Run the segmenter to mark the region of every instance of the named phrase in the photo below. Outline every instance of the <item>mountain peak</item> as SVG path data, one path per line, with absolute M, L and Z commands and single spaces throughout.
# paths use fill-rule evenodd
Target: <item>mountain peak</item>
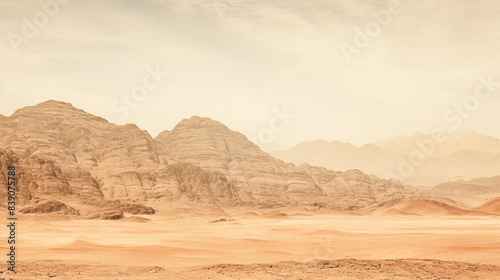
M 51 99 L 41 103 L 35 106 L 42 106 L 46 107 L 47 106 L 64 107 L 76 108 L 70 103 L 65 102 Z
M 227 127 L 221 123 L 212 119 L 207 117 L 193 116 L 191 118 L 187 119 L 183 119 L 174 129 L 174 130 L 182 127 L 183 128 L 195 128 L 193 129 L 202 128 L 212 128 L 216 127 L 223 128 L 227 129 Z
M 325 145 L 329 144 L 329 142 L 323 139 L 317 139 L 319 140 L 308 141 L 304 141 L 297 145 L 297 146 L 301 146 L 316 145 Z
M 76 118 L 82 118 L 90 120 L 97 120 L 103 122 L 108 122 L 101 117 L 88 113 L 86 111 L 76 108 L 72 104 L 60 101 L 54 100 L 49 100 L 33 106 L 28 106 L 17 110 L 13 113 L 11 117 L 15 118 L 25 116 L 32 118 L 44 119 L 51 118 L 61 119 Z
M 50 112 L 63 110 L 66 111 L 72 110 L 71 111 L 84 111 L 74 107 L 72 104 L 60 101 L 54 100 L 49 100 L 44 102 L 43 102 L 33 106 L 27 106 L 23 108 L 16 110 L 14 114 L 12 115 L 14 116 L 18 114 L 26 112 L 43 111 Z
M 224 207 L 254 205 L 269 208 L 275 205 L 306 206 L 315 203 L 324 203 L 332 208 L 346 209 L 347 205 L 357 209 L 381 202 L 381 198 L 388 194 L 398 196 L 410 194 L 404 187 L 351 170 L 346 177 L 338 177 L 342 174 L 322 168 L 311 167 L 302 169 L 277 159 L 264 152 L 244 135 L 228 128 L 220 122 L 197 116 L 182 120 L 171 132 L 164 131 L 155 140 L 132 124 L 120 126 L 108 123 L 67 103 L 51 100 L 37 105 L 18 110 L 15 116 L 2 121 L 0 128 L 0 147 L 13 152 L 12 158 L 3 151 L 2 162 L 6 165 L 16 162 L 19 168 L 20 195 L 27 204 L 49 197 L 66 198 L 71 202 L 83 206 L 82 211 L 95 211 L 109 207 L 119 210 L 145 214 L 155 211 L 141 205 L 132 206 L 127 201 L 132 200 L 140 202 L 159 199 L 158 204 L 176 202 L 183 203 L 187 198 L 194 203 L 211 204 Z

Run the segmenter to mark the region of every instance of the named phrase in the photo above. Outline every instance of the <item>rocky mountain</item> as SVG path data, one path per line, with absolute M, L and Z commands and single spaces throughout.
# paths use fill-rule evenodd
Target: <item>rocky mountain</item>
M 27 107 L 16 111 L 12 116 L 0 120 L 0 142 L 3 172 L 6 165 L 11 164 L 16 165 L 18 181 L 18 202 L 23 204 L 51 199 L 90 201 L 95 204 L 101 201 L 127 198 L 144 199 L 149 188 L 139 186 L 148 186 L 148 175 L 152 170 L 147 167 L 159 159 L 143 149 L 154 148 L 153 138 L 133 125 L 119 126 L 114 125 L 101 118 L 91 115 L 68 104 L 54 101 L 49 101 L 33 107 Z M 138 209 L 144 208 L 138 204 Z
M 355 171 L 342 173 L 310 166 L 297 166 L 276 159 L 263 151 L 244 136 L 209 118 L 194 117 L 182 121 L 171 131 L 165 131 L 154 139 L 145 131 L 132 124 L 116 125 L 78 109 L 66 103 L 55 101 L 48 101 L 38 105 L 17 110 L 12 116 L 0 118 L 0 166 L 3 173 L 0 177 L 0 184 L 6 186 L 6 166 L 13 164 L 17 166 L 19 201 L 33 212 L 50 209 L 70 209 L 74 213 L 95 216 L 96 211 L 119 211 L 134 213 L 155 213 L 148 205 L 153 201 L 175 202 L 185 199 L 196 202 L 227 206 L 254 205 L 269 207 L 280 205 L 316 205 L 333 208 L 359 208 L 391 198 L 412 196 L 413 191 L 399 184 Z M 69 205 L 63 207 L 59 202 Z
M 397 195 L 410 195 L 410 190 L 400 185 L 358 172 L 345 173 L 330 171 L 323 168 L 317 168 L 302 166 L 298 168 L 294 165 L 275 158 L 269 154 L 261 151 L 259 147 L 247 139 L 244 135 L 230 130 L 222 124 L 207 118 L 193 117 L 178 124 L 173 130 L 162 133 L 156 138 L 161 153 L 171 156 L 174 161 L 191 164 L 211 174 L 215 174 L 221 180 L 211 188 L 219 200 L 241 203 L 256 202 L 272 205 L 281 204 L 311 204 L 318 203 L 326 206 L 345 207 L 362 207 L 386 196 Z M 346 199 L 347 203 L 338 198 Z

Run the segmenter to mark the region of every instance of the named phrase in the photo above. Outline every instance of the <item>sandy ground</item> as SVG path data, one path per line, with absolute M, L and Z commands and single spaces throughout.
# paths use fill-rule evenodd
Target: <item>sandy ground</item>
M 435 260 L 422 260 L 414 259 L 371 261 L 347 259 L 349 260 L 323 261 L 315 261 L 303 263 L 295 262 L 283 262 L 268 264 L 252 264 L 246 265 L 224 264 L 212 266 L 200 266 L 185 268 L 135 267 L 75 264 L 45 261 L 34 263 L 23 263 L 20 267 L 20 272 L 13 279 L 32 280 L 55 279 L 75 280 L 80 279 L 130 279 L 147 280 L 174 279 L 178 280 L 221 279 L 275 280 L 280 279 L 302 280 L 317 279 L 332 279 L 355 280 L 363 279 L 394 280 L 399 279 L 403 280 L 416 279 L 436 280 L 441 279 L 466 279 L 491 280 L 500 279 L 500 267 L 489 265 L 479 265 L 456 262 L 450 262 Z
M 187 216 L 174 218 L 166 215 L 142 216 L 150 220 L 133 218 L 117 221 L 87 220 L 72 220 L 65 218 L 26 216 L 20 217 L 18 229 L 18 247 L 19 273 L 15 279 L 50 279 L 92 279 L 500 279 L 500 219 L 492 216 L 473 217 L 369 216 L 296 215 L 286 216 L 274 213 L 264 215 L 250 212 L 225 214 L 202 217 Z M 1 242 L 2 252 L 6 249 L 5 237 Z M 229 221 L 211 222 L 222 217 Z M 439 259 L 445 262 L 421 259 Z M 1 269 L 6 270 L 3 260 Z M 323 263 L 316 260 L 330 260 Z

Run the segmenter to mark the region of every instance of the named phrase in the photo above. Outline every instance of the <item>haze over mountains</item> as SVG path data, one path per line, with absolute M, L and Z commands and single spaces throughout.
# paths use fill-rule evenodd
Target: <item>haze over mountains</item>
M 444 197 L 466 204 L 478 205 L 495 197 L 500 197 L 500 175 L 495 177 L 479 178 L 468 181 L 463 180 L 443 183 L 433 187 L 430 192 L 433 197 Z M 497 211 L 500 210 L 498 207 Z
M 491 136 L 481 135 L 469 129 L 465 129 L 451 133 L 441 134 L 436 133 L 426 134 L 419 132 L 409 136 L 400 136 L 383 140 L 357 147 L 347 143 L 337 142 L 327 142 L 323 140 L 302 143 L 287 150 L 271 152 L 275 157 L 298 164 L 305 162 L 336 170 L 343 171 L 355 168 L 369 174 L 374 174 L 382 178 L 399 180 L 406 184 L 421 186 L 433 186 L 445 182 L 457 180 L 468 180 L 481 177 L 489 177 L 498 176 L 500 172 L 500 140 Z M 440 138 L 444 141 L 435 141 Z
M 339 209 L 357 209 L 398 198 L 413 197 L 414 189 L 355 170 L 344 172 L 332 171 L 325 168 L 306 165 L 297 166 L 277 159 L 266 153 L 240 133 L 232 131 L 222 124 L 208 118 L 193 117 L 182 121 L 171 131 L 165 131 L 154 139 L 145 131 L 132 124 L 119 126 L 75 108 L 69 104 L 56 101 L 48 101 L 38 105 L 19 109 L 12 116 L 0 118 L 0 166 L 3 172 L 6 166 L 13 164 L 17 165 L 19 202 L 34 207 L 40 203 L 40 211 L 46 211 L 48 207 L 62 207 L 58 204 L 41 204 L 48 200 L 55 200 L 66 204 L 82 214 L 89 214 L 102 209 L 126 211 L 134 213 L 152 213 L 152 209 L 143 205 L 153 200 L 172 202 L 183 200 L 222 206 L 254 205 L 260 207 L 276 207 L 282 205 Z M 1 185 L 6 185 L 5 171 L 0 178 Z

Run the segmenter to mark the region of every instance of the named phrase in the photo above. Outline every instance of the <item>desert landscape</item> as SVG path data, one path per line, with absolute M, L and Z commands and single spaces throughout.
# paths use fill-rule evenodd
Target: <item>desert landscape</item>
M 0 157 L 2 197 L 7 198 L 8 166 L 16 166 L 18 214 L 17 227 L 17 274 L 10 273 L 5 262 L 1 266 L 5 279 L 352 279 L 499 279 L 500 227 L 499 177 L 442 183 L 433 187 L 405 185 L 396 180 L 381 179 L 358 170 L 334 171 L 304 163 L 298 166 L 273 157 L 239 133 L 212 119 L 195 117 L 181 121 L 173 130 L 164 132 L 153 138 L 135 125 L 116 125 L 63 102 L 51 100 L 34 106 L 19 109 L 12 116 L 0 118 Z M 6 199 L 1 199 L 2 216 L 9 217 Z M 7 239 L 3 239 L 0 248 L 8 252 Z
M 276 213 L 264 211 L 260 213 L 235 213 L 229 217 L 220 213 L 216 215 L 172 218 L 174 216 L 126 218 L 120 221 L 78 220 L 52 217 L 41 218 L 23 217 L 19 271 L 13 279 L 498 279 L 499 263 L 497 256 L 500 246 L 498 239 L 500 232 L 499 219 L 491 217 L 430 217 L 346 216 L 292 214 L 288 217 L 276 217 Z M 215 216 L 219 217 L 220 222 L 212 223 Z
M 0 0 L 0 280 L 360 280 L 500 280 L 500 131 L 498 126 L 500 102 L 500 2 L 493 0 L 389 0 L 367 1 L 345 0 L 127 0 Z

